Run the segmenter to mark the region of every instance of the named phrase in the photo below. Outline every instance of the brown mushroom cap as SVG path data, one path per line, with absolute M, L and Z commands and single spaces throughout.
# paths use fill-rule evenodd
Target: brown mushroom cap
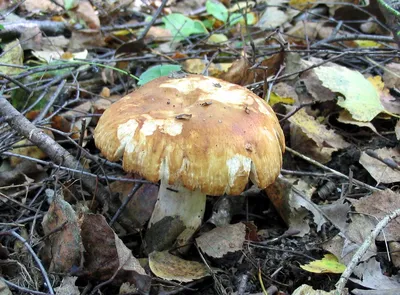
M 219 79 L 198 75 L 188 75 L 184 78 L 174 78 L 162 77 L 154 80 L 124 97 L 109 107 L 101 117 L 95 130 L 94 135 L 96 145 L 107 159 L 113 161 L 123 158 L 124 171 L 138 173 L 153 183 L 163 179 L 172 184 L 180 184 L 191 190 L 198 190 L 209 195 L 238 194 L 244 190 L 249 179 L 260 188 L 264 188 L 273 182 L 279 174 L 282 163 L 282 154 L 285 148 L 284 136 L 276 116 L 270 107 L 259 97 L 245 88 Z

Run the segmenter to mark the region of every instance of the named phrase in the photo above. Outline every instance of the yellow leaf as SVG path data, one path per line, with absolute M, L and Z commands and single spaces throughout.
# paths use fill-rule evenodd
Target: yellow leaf
M 354 40 L 358 47 L 363 48 L 378 48 L 382 45 L 374 41 L 366 40 Z
M 268 102 L 271 106 L 272 106 L 278 103 L 289 104 L 289 105 L 293 105 L 295 101 L 294 100 L 293 98 L 289 97 L 282 97 L 273 92 L 272 91 Z
M 309 263 L 310 264 L 304 265 L 300 265 L 301 268 L 309 272 L 316 273 L 334 273 L 338 274 L 343 273 L 346 267 L 346 266 L 338 262 L 338 260 L 335 255 L 330 254 L 326 254 L 321 260 L 317 260 Z

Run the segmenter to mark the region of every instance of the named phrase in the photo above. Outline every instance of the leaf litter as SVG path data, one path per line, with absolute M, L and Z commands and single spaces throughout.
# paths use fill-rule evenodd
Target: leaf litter
M 373 3 L 364 7 L 313 1 L 152 1 L 145 4 L 135 1 L 58 1 L 24 1 L 15 7 L 14 1 L 0 1 L 4 17 L 0 22 L 0 69 L 2 88 L 1 99 L 6 99 L 23 115 L 48 134 L 81 163 L 83 168 L 69 170 L 18 133 L 18 126 L 8 125 L 8 114 L 0 113 L 0 217 L 0 272 L 4 278 L 3 294 L 20 294 L 18 287 L 57 294 L 81 294 L 87 285 L 93 293 L 139 292 L 150 295 L 165 292 L 204 294 L 257 294 L 267 289 L 294 294 L 333 294 L 340 274 L 380 221 L 399 208 L 399 105 L 400 66 L 395 58 L 397 47 L 387 28 L 392 26 L 378 15 Z M 158 184 L 145 183 L 137 187 L 134 181 L 143 181 L 139 175 L 126 174 L 119 163 L 106 162 L 93 143 L 93 131 L 101 114 L 114 102 L 129 92 L 160 76 L 167 76 L 182 70 L 189 73 L 205 74 L 247 87 L 272 105 L 284 130 L 288 149 L 284 156 L 282 174 L 267 190 L 249 189 L 238 196 L 209 197 L 203 225 L 185 245 L 171 242 L 166 249 L 148 254 L 145 250 L 157 237 L 143 239 L 157 196 Z M 354 294 L 362 294 L 361 287 L 377 292 L 399 288 L 397 251 L 399 239 L 398 221 L 392 220 L 369 246 L 349 278 L 355 285 L 347 285 Z M 44 283 L 44 275 L 35 268 L 38 258 L 54 284 L 53 292 Z M 94 177 L 96 184 L 90 191 L 82 185 L 85 175 Z M 347 26 L 347 20 L 360 19 L 362 24 Z M 14 231 L 27 241 L 10 238 Z M 152 284 L 152 280 L 162 280 L 162 285 Z M 192 114 L 181 112 L 187 121 Z M 172 229 L 157 235 L 171 235 Z M 304 267 L 319 264 L 317 269 Z M 106 191 L 107 198 L 98 197 Z M 115 201 L 119 210 L 112 209 Z M 363 13 L 364 8 L 373 18 Z

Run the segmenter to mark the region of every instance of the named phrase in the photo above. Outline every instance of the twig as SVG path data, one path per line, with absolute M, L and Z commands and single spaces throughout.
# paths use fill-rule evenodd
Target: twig
M 50 157 L 52 161 L 59 165 L 63 165 L 69 169 L 73 169 L 72 176 L 76 179 L 81 179 L 83 186 L 91 192 L 96 192 L 97 201 L 104 207 L 109 206 L 111 212 L 114 213 L 120 208 L 119 200 L 115 200 L 111 201 L 108 191 L 97 180 L 87 176 L 81 172 L 86 171 L 82 166 L 73 156 L 54 140 L 41 130 L 34 125 L 22 115 L 4 98 L 0 96 L 0 116 L 3 116 L 10 126 L 37 146 Z M 127 227 L 129 227 L 131 223 L 128 218 L 123 218 L 121 215 L 120 219 L 121 223 Z
M 354 255 L 352 259 L 348 264 L 345 270 L 342 274 L 339 280 L 336 285 L 336 290 L 338 294 L 343 294 L 344 289 L 347 282 L 355 268 L 361 259 L 369 248 L 371 244 L 376 238 L 379 234 L 392 220 L 397 218 L 400 214 L 400 209 L 397 209 L 390 214 L 386 216 L 377 224 L 375 228 L 371 233 L 365 240 Z
M 11 231 L 1 232 L 0 235 L 9 235 L 14 237 L 24 244 L 24 245 L 31 254 L 33 258 L 38 266 L 42 274 L 50 294 L 54 294 L 53 288 L 46 271 L 37 255 L 36 254 L 31 247 L 24 238 L 14 231 L 12 229 Z
M 9 76 L 2 73 L 0 73 L 0 77 L 1 77 L 17 85 L 22 89 L 29 94 L 33 93 L 32 92 L 32 90 L 17 80 Z
M 138 190 L 139 190 L 142 185 L 142 183 L 136 183 L 135 185 L 130 192 L 125 198 L 120 207 L 112 218 L 109 224 L 111 227 L 126 207 L 127 205 L 134 196 Z
M 57 165 L 54 163 L 41 160 L 27 156 L 22 155 L 9 152 L 4 152 L 1 154 L 8 156 L 16 157 L 32 161 L 51 168 L 56 168 L 62 170 L 69 171 L 67 172 L 77 173 L 86 176 L 92 177 L 96 179 L 105 180 L 118 181 L 125 182 L 138 183 L 142 183 L 155 184 L 149 181 L 141 179 L 134 179 L 121 177 L 105 176 L 95 174 L 85 171 L 77 169 L 71 168 L 66 167 L 62 165 Z
M 396 170 L 400 171 L 400 167 L 393 159 L 389 158 L 383 158 L 378 155 L 375 151 L 371 150 L 366 150 L 365 153 L 369 156 L 378 160 L 386 165 L 390 168 L 394 170 Z
M 45 117 L 47 113 L 53 105 L 55 101 L 59 96 L 66 83 L 66 81 L 65 79 L 61 81 L 61 82 L 56 89 L 48 101 L 45 106 L 41 111 L 39 115 L 33 120 L 33 123 L 39 122 Z
M 314 104 L 316 102 L 312 102 L 308 103 L 303 103 L 298 106 L 297 106 L 287 114 L 281 119 L 279 121 L 280 123 L 288 119 L 299 111 L 304 107 L 310 106 Z
M 286 150 L 295 155 L 312 164 L 325 170 L 329 171 L 334 174 L 341 177 L 346 179 L 349 180 L 349 177 L 346 175 L 333 169 L 326 166 L 292 149 L 286 146 Z M 360 181 L 353 178 L 353 182 L 359 186 L 365 188 L 366 188 L 372 191 L 381 191 L 381 189 L 374 187 Z
M 142 33 L 138 39 L 144 39 L 147 34 L 152 26 L 153 26 L 157 19 L 159 15 L 162 11 L 168 1 L 169 0 L 162 0 L 162 2 L 161 3 L 152 17 L 151 21 L 148 23 Z

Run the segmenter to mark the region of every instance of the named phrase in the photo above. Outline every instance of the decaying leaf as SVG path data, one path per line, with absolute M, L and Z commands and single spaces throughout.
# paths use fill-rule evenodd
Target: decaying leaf
M 364 287 L 371 289 L 377 290 L 381 290 L 382 294 L 384 294 L 384 290 L 395 289 L 400 289 L 400 276 L 396 275 L 391 277 L 384 275 L 379 262 L 372 258 L 367 262 L 361 263 L 360 267 L 363 271 L 358 275 L 359 279 L 352 277 L 351 276 L 350 280 Z
M 391 95 L 389 90 L 385 85 L 382 80 L 383 79 L 379 76 L 374 76 L 376 77 L 369 77 L 368 79 L 378 92 L 381 103 L 386 111 L 390 113 L 399 114 L 400 114 L 400 100 L 396 98 Z
M 386 87 L 391 88 L 397 87 L 398 89 L 400 86 L 400 64 L 398 63 L 390 63 L 386 65 L 385 66 L 384 71 L 383 80 L 386 86 Z
M 318 210 L 311 204 L 311 196 L 315 189 L 315 188 L 309 186 L 308 184 L 301 180 L 294 184 L 291 182 L 297 182 L 293 178 L 292 181 L 285 177 L 279 176 L 275 183 L 266 188 L 265 190 L 269 198 L 272 202 L 282 218 L 289 227 L 290 230 L 299 231 L 298 236 L 303 236 L 310 231 L 309 221 L 305 219 L 311 211 L 314 215 L 314 220 L 318 225 L 318 231 L 320 228 L 325 221 Z
M 309 286 L 310 285 L 303 284 L 295 290 L 292 294 L 293 295 L 335 295 L 337 294 L 336 290 L 335 290 L 328 292 L 321 290 L 314 290 L 313 287 Z M 341 294 L 344 295 L 346 294 Z
M 190 282 L 194 280 L 200 279 L 209 275 L 208 270 L 204 264 L 197 262 L 184 260 L 180 258 L 169 253 L 168 251 L 158 252 L 154 251 L 149 256 L 149 265 L 152 272 L 157 276 L 164 279 L 169 280 L 174 280 L 180 282 Z
M 396 208 L 400 208 L 400 194 L 388 189 L 384 191 L 377 191 L 372 194 L 368 196 L 363 197 L 358 200 L 356 199 L 352 199 L 351 202 L 359 214 L 364 214 L 372 220 L 370 221 L 377 223 L 383 218 L 393 212 Z M 400 220 L 394 218 L 388 225 L 384 230 L 384 235 L 381 233 L 377 238 L 377 240 L 382 241 L 400 241 Z
M 75 284 L 75 283 L 78 278 L 79 277 L 75 277 L 67 276 L 63 278 L 61 283 L 58 287 L 54 289 L 56 295 L 79 295 L 81 294 L 78 287 Z
M 132 222 L 132 228 L 139 230 L 143 229 L 143 227 L 149 220 L 153 211 L 156 200 L 157 200 L 158 188 L 156 185 L 148 184 L 143 184 L 139 190 L 135 194 L 127 205 L 125 210 L 126 210 Z M 128 196 L 134 186 L 134 183 L 122 182 L 117 181 L 110 184 L 110 189 L 114 192 L 118 192 L 122 202 Z
M 47 261 L 50 271 L 61 273 L 67 273 L 74 269 L 81 267 L 83 248 L 80 227 L 78 223 L 78 219 L 75 212 L 69 203 L 63 200 L 63 197 L 60 190 L 55 196 L 46 215 L 45 216 L 42 223 L 44 234 L 49 235 L 45 241 L 45 246 L 43 252 L 43 260 Z
M 186 72 L 196 74 L 203 74 L 207 66 L 208 66 L 208 73 L 209 75 L 214 77 L 218 77 L 222 74 L 227 71 L 232 64 L 230 63 L 219 63 L 217 64 L 213 63 L 209 63 L 202 59 L 189 59 L 185 61 L 184 61 L 182 65 L 182 67 Z
M 144 292 L 149 290 L 150 286 L 150 279 L 136 258 L 132 254 L 131 250 L 127 248 L 111 228 L 104 217 L 99 214 L 84 214 L 80 221 L 81 223 L 81 229 L 82 241 L 85 248 L 85 261 L 84 265 L 85 273 L 90 274 L 91 279 L 105 280 L 109 279 L 117 272 L 113 282 L 117 283 L 122 280 L 136 285 L 138 289 Z
M 393 169 L 381 161 L 370 156 L 367 153 L 363 152 L 362 153 L 359 161 L 375 180 L 379 183 L 392 183 L 400 181 L 400 171 Z M 400 162 L 400 153 L 398 149 L 392 148 L 382 148 L 374 151 L 380 158 L 385 159 L 389 159 L 396 162 Z
M 236 223 L 238 224 L 227 225 L 222 227 L 218 227 L 202 235 L 196 239 L 198 245 L 204 253 L 211 257 L 216 258 L 220 258 L 230 252 L 234 252 L 242 250 L 243 244 L 245 240 L 246 232 L 246 226 L 242 223 Z

